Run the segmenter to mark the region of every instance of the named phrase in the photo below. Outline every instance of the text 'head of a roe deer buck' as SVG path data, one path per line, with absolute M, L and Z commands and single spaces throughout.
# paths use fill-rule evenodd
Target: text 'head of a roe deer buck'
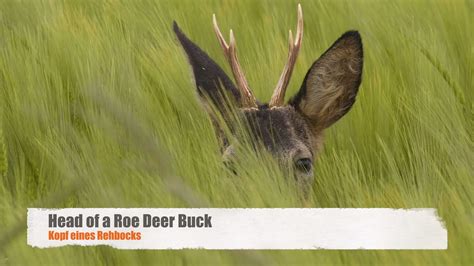
M 175 22 L 174 30 L 186 53 L 193 71 L 195 81 L 201 101 L 207 106 L 211 103 L 224 117 L 229 104 L 235 104 L 239 113 L 248 123 L 251 137 L 260 143 L 283 165 L 292 167 L 298 181 L 309 182 L 313 181 L 313 160 L 322 144 L 322 135 L 323 131 L 347 113 L 355 101 L 361 79 L 363 63 L 363 50 L 360 36 L 357 31 L 349 31 L 345 33 L 317 60 L 312 65 L 307 73 L 297 94 L 285 105 L 284 97 L 301 45 L 303 34 L 303 16 L 301 6 L 298 4 L 298 15 L 297 30 L 295 40 L 290 30 L 288 60 L 268 104 L 262 104 L 257 101 L 251 91 L 236 55 L 236 44 L 232 29 L 230 33 L 230 43 L 226 42 L 217 24 L 215 14 L 213 18 L 214 29 L 221 47 L 234 75 L 236 86 L 220 67 L 201 49 L 184 35 Z M 233 146 L 221 135 L 223 148 L 224 157 L 234 155 Z M 206 108 L 213 118 L 212 111 Z M 217 133 L 222 131 L 217 127 Z

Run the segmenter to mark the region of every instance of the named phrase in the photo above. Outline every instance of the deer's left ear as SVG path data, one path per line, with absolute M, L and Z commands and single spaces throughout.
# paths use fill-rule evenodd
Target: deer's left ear
M 352 106 L 355 100 L 361 80 L 363 64 L 363 50 L 360 34 L 356 31 L 349 31 L 344 34 L 317 60 L 313 64 L 309 70 L 299 91 L 288 103 L 292 105 L 301 113 L 310 120 L 314 131 L 321 131 L 331 125 L 347 113 Z
M 206 105 L 210 102 L 219 111 L 224 114 L 231 107 L 227 105 L 239 103 L 241 97 L 239 92 L 235 85 L 218 64 L 184 34 L 175 21 L 173 27 L 175 33 L 187 56 L 192 69 L 195 83 L 201 102 Z

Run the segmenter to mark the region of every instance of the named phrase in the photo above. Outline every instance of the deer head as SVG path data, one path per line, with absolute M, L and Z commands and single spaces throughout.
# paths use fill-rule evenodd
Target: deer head
M 229 43 L 227 43 L 218 26 L 215 14 L 212 19 L 217 38 L 232 71 L 236 85 L 231 80 L 219 66 L 201 49 L 184 35 L 175 22 L 174 30 L 180 42 L 186 53 L 193 71 L 195 83 L 202 103 L 206 106 L 214 105 L 215 109 L 205 108 L 214 119 L 216 110 L 224 117 L 228 117 L 229 107 L 236 107 L 241 118 L 249 125 L 248 130 L 252 140 L 263 145 L 258 145 L 254 147 L 265 147 L 283 166 L 292 168 L 298 181 L 305 183 L 312 182 L 313 178 L 313 162 L 322 145 L 323 131 L 345 115 L 354 104 L 361 80 L 363 61 L 363 50 L 360 34 L 356 31 L 349 31 L 345 33 L 318 59 L 310 67 L 297 94 L 284 105 L 285 93 L 301 46 L 303 34 L 303 13 L 300 5 L 298 5 L 298 15 L 297 30 L 295 39 L 290 29 L 289 36 L 289 48 L 288 59 L 269 103 L 263 104 L 256 100 L 250 88 L 237 58 L 235 38 L 231 29 Z M 222 133 L 219 127 L 218 123 L 214 123 L 219 136 L 222 141 L 222 151 L 226 160 L 230 160 L 234 154 L 234 147 Z

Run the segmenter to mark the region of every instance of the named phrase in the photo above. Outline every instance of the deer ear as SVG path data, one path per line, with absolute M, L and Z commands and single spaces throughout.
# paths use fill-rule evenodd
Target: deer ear
M 363 50 L 360 34 L 356 31 L 349 31 L 344 34 L 317 60 L 313 64 L 307 73 L 303 83 L 298 93 L 290 100 L 289 104 L 294 106 L 297 110 L 310 120 L 314 131 L 319 131 L 327 128 L 347 113 L 352 106 L 355 100 L 361 80 L 363 64 Z
M 212 103 L 219 111 L 224 112 L 229 109 L 227 105 L 229 102 L 238 103 L 240 102 L 240 96 L 239 92 L 234 84 L 217 63 L 212 59 L 200 48 L 187 37 L 180 29 L 176 22 L 174 22 L 173 27 L 174 31 L 186 54 L 193 71 L 194 79 L 200 98 L 204 105 L 208 106 L 209 99 Z

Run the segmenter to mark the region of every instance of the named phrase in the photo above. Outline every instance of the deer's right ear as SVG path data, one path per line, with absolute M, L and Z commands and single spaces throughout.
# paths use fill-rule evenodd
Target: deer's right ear
M 316 60 L 307 73 L 300 90 L 294 98 L 290 100 L 290 105 L 292 105 L 311 122 L 313 131 L 317 133 L 331 125 L 347 113 L 352 106 L 355 100 L 361 80 L 363 61 L 363 50 L 360 34 L 356 31 L 349 31 L 344 34 L 317 60 Z
M 240 103 L 240 93 L 232 81 L 225 73 L 221 67 L 183 33 L 175 21 L 173 27 L 175 33 L 186 53 L 191 66 L 199 96 L 204 105 L 208 107 L 208 101 L 211 101 L 215 108 L 222 113 L 229 109 L 228 103 L 235 104 Z

